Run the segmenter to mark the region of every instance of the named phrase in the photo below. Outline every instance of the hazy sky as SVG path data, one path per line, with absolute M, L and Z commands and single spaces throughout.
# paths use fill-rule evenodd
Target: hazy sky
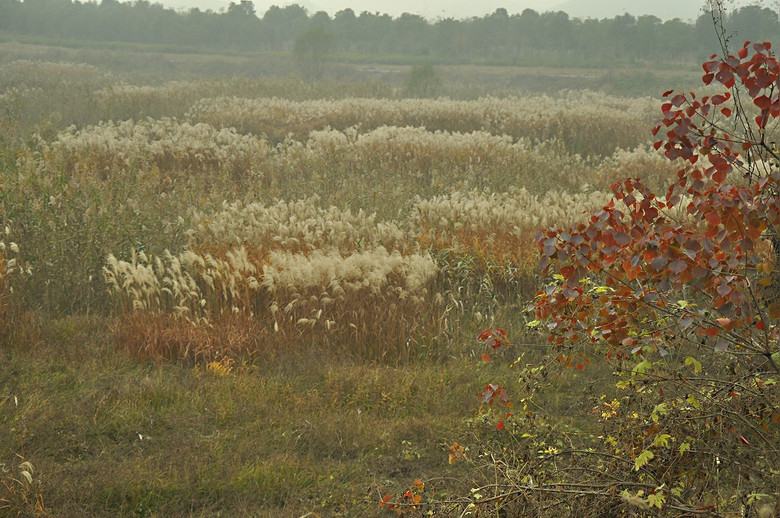
M 510 14 L 519 13 L 526 8 L 531 8 L 539 12 L 554 10 L 563 10 L 576 17 L 610 17 L 627 12 L 636 15 L 653 14 L 665 20 L 676 17 L 686 20 L 695 19 L 700 13 L 700 8 L 705 4 L 704 0 L 275 0 L 254 0 L 256 11 L 260 16 L 272 5 L 282 6 L 294 3 L 304 6 L 311 13 L 322 10 L 332 15 L 341 9 L 350 8 L 358 14 L 364 11 L 386 13 L 396 17 L 405 12 L 421 15 L 431 20 L 440 18 L 453 17 L 458 19 L 485 15 L 493 12 L 500 7 L 506 8 Z M 228 6 L 231 0 L 156 0 L 168 7 L 186 10 L 193 7 L 213 10 L 218 12 Z M 777 0 L 752 1 L 748 0 L 728 0 L 727 5 L 731 6 L 750 3 L 757 3 L 767 6 L 777 5 Z M 232 0 L 237 3 L 241 0 Z

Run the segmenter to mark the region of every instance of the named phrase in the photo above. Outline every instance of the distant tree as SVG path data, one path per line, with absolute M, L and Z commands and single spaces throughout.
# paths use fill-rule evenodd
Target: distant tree
M 295 58 L 302 75 L 305 79 L 320 79 L 324 73 L 324 67 L 328 57 L 332 50 L 334 38 L 332 34 L 326 30 L 323 25 L 316 25 L 298 36 L 295 41 L 293 50 Z
M 741 41 L 749 40 L 754 41 L 760 41 L 771 38 L 776 38 L 778 33 L 780 33 L 780 22 L 776 11 L 756 5 L 749 5 L 741 8 L 733 12 L 727 19 L 726 24 L 735 36 L 736 40 Z
M 358 26 L 357 21 L 357 17 L 355 13 L 352 9 L 348 8 L 337 12 L 334 16 L 331 27 L 335 35 L 335 45 L 341 50 L 349 52 L 357 52 L 361 47 L 358 42 L 360 40 L 356 36 L 356 30 Z
M 254 5 L 251 0 L 241 0 L 238 4 L 234 2 L 230 2 L 228 9 L 228 14 L 235 15 L 245 16 L 256 17 L 256 13 Z
M 639 56 L 643 58 L 652 58 L 657 52 L 659 45 L 658 30 L 662 23 L 662 20 L 655 16 L 649 15 L 639 16 L 636 23 L 637 39 L 636 46 Z
M 415 55 L 422 55 L 429 54 L 428 37 L 430 26 L 428 22 L 422 17 L 415 14 L 403 13 L 399 18 L 393 21 L 393 32 L 396 42 L 394 46 L 404 53 Z
M 295 35 L 300 35 L 309 25 L 309 17 L 306 9 L 298 4 L 293 4 L 281 8 L 277 6 L 272 6 L 267 10 L 262 19 L 262 31 L 267 48 L 277 50 L 289 50 L 290 46 L 294 44 Z

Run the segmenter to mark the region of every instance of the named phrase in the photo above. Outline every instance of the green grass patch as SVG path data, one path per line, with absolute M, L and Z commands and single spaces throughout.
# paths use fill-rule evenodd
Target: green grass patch
M 34 465 L 36 486 L 52 516 L 134 516 L 210 515 L 219 512 L 229 515 L 298 516 L 314 510 L 324 516 L 376 514 L 379 490 L 391 491 L 426 473 L 433 474 L 447 467 L 447 445 L 466 432 L 466 420 L 475 414 L 480 381 L 469 358 L 455 358 L 442 363 L 422 363 L 404 368 L 351 363 L 321 357 L 304 362 L 291 358 L 262 369 L 246 366 L 224 376 L 184 365 L 139 363 L 111 347 L 104 320 L 76 317 L 41 324 L 36 336 L 28 336 L 27 345 L 0 348 L 4 368 L 0 380 L 0 462 L 11 465 L 18 454 Z M 489 378 L 507 368 L 498 362 L 492 366 L 477 366 L 477 372 Z

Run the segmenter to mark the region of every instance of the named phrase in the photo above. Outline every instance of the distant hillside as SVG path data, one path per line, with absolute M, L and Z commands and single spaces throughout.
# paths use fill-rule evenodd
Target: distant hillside
M 572 17 L 585 18 L 595 18 L 599 19 L 610 18 L 628 13 L 635 16 L 646 15 L 653 15 L 665 20 L 679 18 L 685 21 L 696 20 L 701 14 L 701 9 L 704 4 L 702 0 L 654 0 L 650 1 L 644 0 L 568 0 L 554 6 L 554 9 L 564 11 Z

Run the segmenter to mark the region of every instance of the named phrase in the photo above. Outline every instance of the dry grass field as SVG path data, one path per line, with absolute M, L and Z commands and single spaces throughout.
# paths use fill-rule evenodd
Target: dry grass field
M 426 481 L 428 494 L 443 499 L 478 488 L 488 474 L 448 463 L 449 445 L 494 441 L 495 428 L 481 423 L 476 395 L 489 379 L 516 377 L 508 364 L 547 362 L 544 342 L 526 327 L 525 304 L 539 287 L 533 239 L 540 227 L 570 225 L 609 201 L 609 184 L 623 177 L 641 176 L 651 185 L 662 185 L 675 169 L 648 146 L 656 99 L 570 91 L 430 99 L 403 99 L 393 87 L 367 83 L 310 85 L 294 79 L 235 78 L 129 84 L 94 66 L 17 60 L 0 67 L 0 514 L 29 516 L 369 516 L 383 514 L 377 503 L 384 493 L 403 491 L 417 477 Z M 576 427 L 590 389 L 601 382 L 598 369 L 564 378 L 545 401 L 562 426 Z M 483 364 L 477 333 L 496 324 L 507 328 L 514 344 Z

